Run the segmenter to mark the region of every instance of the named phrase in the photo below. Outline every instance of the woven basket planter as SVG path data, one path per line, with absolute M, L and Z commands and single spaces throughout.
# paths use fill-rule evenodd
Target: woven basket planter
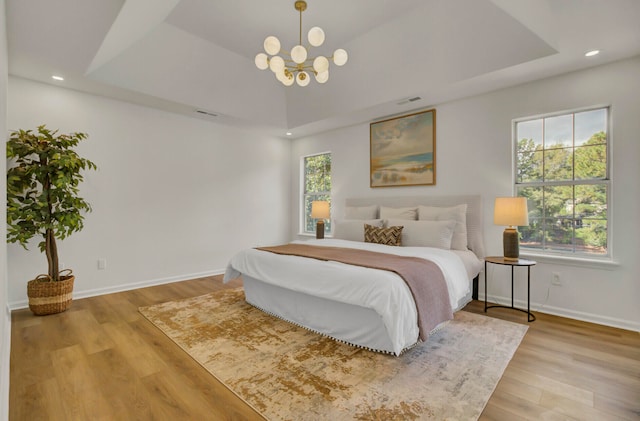
M 48 275 L 41 275 L 28 282 L 27 287 L 27 293 L 29 301 L 29 309 L 36 315 L 45 315 L 59 313 L 68 309 L 71 305 L 73 288 L 75 276 L 71 275 L 70 269 L 67 274 L 60 276 L 60 281 L 53 282 Z

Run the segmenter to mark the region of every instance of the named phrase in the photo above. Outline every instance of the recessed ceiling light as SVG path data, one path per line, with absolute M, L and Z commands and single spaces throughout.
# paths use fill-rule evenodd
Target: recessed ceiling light
M 587 57 L 591 57 L 596 55 L 600 53 L 600 51 L 598 50 L 592 50 L 585 53 L 586 58 Z
M 286 132 L 287 137 L 288 136 L 291 136 L 292 134 L 292 132 Z
M 52 79 L 60 81 L 63 81 L 64 79 L 63 77 L 55 75 L 54 76 L 53 74 Z

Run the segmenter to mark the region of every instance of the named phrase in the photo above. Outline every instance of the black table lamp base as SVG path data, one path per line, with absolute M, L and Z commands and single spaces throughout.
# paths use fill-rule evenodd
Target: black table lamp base
M 503 237 L 503 253 L 505 260 L 517 261 L 519 258 L 519 239 L 518 232 L 514 227 L 509 227 L 504 230 Z
M 324 239 L 324 235 L 325 231 L 324 222 L 323 220 L 319 220 L 317 221 L 316 232 L 316 239 Z

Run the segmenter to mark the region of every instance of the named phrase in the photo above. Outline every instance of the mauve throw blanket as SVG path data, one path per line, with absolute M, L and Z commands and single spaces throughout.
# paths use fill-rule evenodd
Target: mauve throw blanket
M 305 257 L 328 261 L 333 261 L 370 268 L 391 271 L 401 276 L 411 291 L 417 308 L 418 318 L 419 338 L 424 342 L 430 331 L 442 322 L 453 319 L 453 313 L 450 302 L 447 286 L 441 269 L 433 261 L 415 257 L 403 256 L 349 248 L 317 246 L 300 244 L 287 244 L 278 246 L 266 247 L 260 247 L 256 249 L 278 254 Z

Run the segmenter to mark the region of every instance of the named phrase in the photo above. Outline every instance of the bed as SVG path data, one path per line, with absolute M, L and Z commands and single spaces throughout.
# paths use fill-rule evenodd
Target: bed
M 410 289 L 401 277 L 393 272 L 331 261 L 325 261 L 298 256 L 282 255 L 258 249 L 247 249 L 236 254 L 229 262 L 224 278 L 225 282 L 242 277 L 247 302 L 265 312 L 336 340 L 375 351 L 399 355 L 419 342 L 418 311 Z M 347 249 L 362 249 L 374 252 L 423 258 L 433 261 L 441 270 L 449 293 L 449 304 L 454 312 L 461 309 L 471 300 L 474 280 L 482 268 L 484 253 L 480 196 L 468 195 L 464 196 L 432 196 L 347 199 L 343 218 L 334 220 L 334 238 L 319 240 L 294 241 L 293 243 Z M 403 225 L 403 245 L 399 247 L 364 242 L 359 230 L 369 223 L 382 227 Z M 450 226 L 449 248 L 456 245 L 455 249 L 446 249 L 446 237 Z M 430 234 L 436 225 L 443 235 Z

